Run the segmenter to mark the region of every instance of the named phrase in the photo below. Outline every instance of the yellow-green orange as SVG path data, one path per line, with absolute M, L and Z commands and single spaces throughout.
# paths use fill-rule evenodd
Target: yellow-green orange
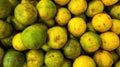
M 67 41 L 67 36 L 68 38 L 67 33 L 67 32 L 65 28 L 63 27 L 58 26 L 54 26 L 54 27 L 49 28 L 47 32 L 48 36 L 48 45 L 53 48 L 55 49 L 59 49 L 63 47 Z
M 83 34 L 80 38 L 80 43 L 83 49 L 87 52 L 88 52 L 88 53 L 97 51 L 100 47 L 102 43 L 101 39 L 100 39 L 99 35 L 93 32 L 87 32 Z
M 51 20 L 46 20 L 44 21 L 47 26 L 50 27 L 54 26 L 55 24 L 55 20 L 53 19 L 49 19 Z
M 115 5 L 111 8 L 110 13 L 111 17 L 118 19 L 120 19 L 120 5 L 118 4 L 119 5 Z
M 63 64 L 62 67 L 72 67 L 72 62 L 70 60 L 66 59 L 65 59 Z
M 18 51 L 12 50 L 14 49 L 11 49 L 7 50 L 7 51 L 4 56 L 3 61 L 3 67 L 22 67 L 24 63 L 25 59 L 24 55 L 20 52 Z
M 94 1 L 90 1 L 88 4 L 88 7 L 86 11 L 86 15 L 90 17 L 92 17 L 97 14 L 103 12 L 104 8 L 104 4 L 99 0 L 92 0 Z
M 16 30 L 23 30 L 28 26 L 26 25 L 25 25 L 19 22 L 18 21 L 14 16 L 12 19 L 12 21 L 13 25 Z
M 13 30 L 12 25 L 2 20 L 0 20 L 0 39 L 6 38 L 7 37 L 11 35 Z
M 111 51 L 110 54 L 112 55 L 114 62 L 114 63 L 118 60 L 119 56 L 115 51 Z
M 95 30 L 99 32 L 104 32 L 108 30 L 112 27 L 112 20 L 110 16 L 108 14 L 104 13 L 98 13 L 100 14 L 96 14 L 92 19 L 92 24 Z
M 94 28 L 93 27 L 91 22 L 87 22 L 87 31 L 96 32 Z
M 80 56 L 74 60 L 73 65 L 73 67 L 96 67 L 95 61 L 90 57 L 86 55 L 82 55 Z
M 112 22 L 113 24 L 110 30 L 118 35 L 120 34 L 120 20 L 118 19 L 112 19 Z
M 17 21 L 21 23 L 21 24 L 28 25 L 32 24 L 36 21 L 37 17 L 37 10 L 36 9 L 32 4 L 28 3 L 19 3 L 14 10 L 14 15 Z
M 116 62 L 114 66 L 115 67 L 120 67 L 120 60 Z
M 120 45 L 117 49 L 116 47 L 116 52 L 119 56 L 120 54 Z
M 41 67 L 43 65 L 44 61 L 44 55 L 42 51 L 40 50 L 30 50 L 26 53 L 27 67 Z
M 105 6 L 109 6 L 113 5 L 119 1 L 120 0 L 101 0 L 104 4 Z
M 87 26 L 86 23 L 82 18 L 78 17 L 75 17 L 71 19 L 70 20 L 68 23 L 68 30 L 73 36 L 78 37 L 82 35 L 86 30 Z
M 14 36 L 14 34 L 12 34 L 12 35 L 3 39 L 1 39 L 1 44 L 5 47 L 11 47 L 12 45 L 12 40 Z
M 55 18 L 56 22 L 60 25 L 66 25 L 71 18 L 71 15 L 68 9 L 63 7 L 61 8 L 59 8 Z
M 22 31 L 21 38 L 24 46 L 28 49 L 37 49 L 41 47 L 46 41 L 47 37 L 47 29 L 46 25 L 37 23 L 36 24 L 32 24 L 34 25 L 29 26 Z
M 62 51 L 56 50 L 51 50 L 47 52 L 45 56 L 45 65 L 48 67 L 61 67 L 64 62 L 64 57 L 62 53 L 60 52 Z
M 63 48 L 63 52 L 66 58 L 73 59 L 77 58 L 81 53 L 81 47 L 79 41 L 78 41 L 74 39 L 69 39 Z
M 54 0 L 55 3 L 60 5 L 63 6 L 69 3 L 70 0 Z
M 29 3 L 35 6 L 36 6 L 37 2 L 36 0 L 21 0 L 21 3 Z
M 107 51 L 103 50 L 101 50 L 97 51 L 94 55 L 94 59 L 96 63 L 98 66 L 99 67 L 111 67 L 113 63 L 113 58 L 111 54 Z
M 10 2 L 8 1 L 10 0 L 0 0 L 0 18 L 5 18 L 10 15 L 12 6 Z
M 38 10 L 40 18 L 44 20 L 48 20 L 53 19 L 56 13 L 56 5 L 54 4 L 55 3 L 50 0 L 41 0 L 37 3 L 36 7 Z
M 42 45 L 41 49 L 44 51 L 50 51 L 48 50 L 53 49 L 46 43 L 43 45 Z
M 105 50 L 111 51 L 116 49 L 120 44 L 119 40 L 120 42 L 118 35 L 113 32 L 108 32 L 110 31 L 102 33 L 101 32 L 100 37 L 102 41 L 102 43 L 101 47 Z
M 21 33 L 17 33 L 13 38 L 12 41 L 12 45 L 14 49 L 19 51 L 23 51 L 27 49 L 23 44 L 21 38 Z
M 68 4 L 68 8 L 72 14 L 77 15 L 81 14 L 81 13 L 85 12 L 85 11 L 87 8 L 87 4 L 86 0 L 71 0 Z

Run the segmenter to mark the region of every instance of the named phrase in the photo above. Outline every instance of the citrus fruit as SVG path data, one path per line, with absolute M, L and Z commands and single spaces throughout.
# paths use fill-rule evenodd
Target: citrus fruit
M 45 65 L 48 67 L 61 67 L 64 62 L 64 57 L 62 53 L 60 52 L 62 51 L 56 50 L 51 50 L 47 52 L 45 56 Z
M 16 7 L 14 11 L 14 15 L 17 21 L 22 24 L 25 25 L 30 25 L 34 23 L 36 21 L 37 17 L 37 10 L 36 9 L 32 4 L 28 3 L 19 3 Z
M 120 0 L 101 0 L 104 4 L 105 6 L 109 6 L 113 5 L 119 1 Z
M 2 20 L 0 20 L 0 39 L 6 38 L 7 37 L 11 35 L 13 30 L 13 29 L 12 25 Z
M 87 8 L 87 4 L 86 0 L 71 0 L 68 4 L 68 8 L 72 14 L 77 15 L 81 14 L 81 13 L 85 12 L 85 11 Z
M 63 49 L 63 52 L 66 58 L 73 59 L 77 58 L 81 53 L 81 47 L 79 41 L 78 41 L 74 39 L 69 39 L 65 45 L 62 49 Z
M 118 41 L 120 41 L 118 35 L 113 32 L 108 31 L 108 32 L 101 33 L 100 35 L 101 41 L 102 39 L 102 43 L 101 47 L 105 50 L 111 51 L 114 50 L 119 46 L 120 42 Z
M 96 67 L 95 61 L 90 57 L 86 55 L 82 55 L 80 56 L 74 60 L 73 65 L 73 67 Z
M 63 8 L 59 8 L 55 18 L 56 22 L 60 25 L 66 25 L 71 18 L 71 14 L 67 8 L 61 7 Z
M 69 3 L 70 0 L 54 0 L 55 3 L 60 5 L 63 6 Z
M 73 19 L 72 17 L 68 23 L 68 30 L 73 36 L 78 37 L 82 35 L 86 30 L 87 26 L 86 23 L 82 18 L 78 17 L 74 17 Z
M 9 49 L 5 54 L 5 55 L 3 59 L 3 67 L 22 67 L 24 63 L 25 58 L 23 54 L 21 52 L 13 50 L 14 49 Z
M 97 51 L 100 47 L 102 43 L 101 39 L 100 39 L 99 35 L 93 32 L 87 32 L 83 34 L 80 38 L 80 42 L 81 46 L 85 51 L 89 53 Z
M 56 5 L 54 4 L 55 3 L 50 0 L 41 0 L 37 3 L 36 7 L 39 13 L 40 18 L 44 20 L 48 20 L 53 19 L 55 15 L 57 10 L 56 9 Z
M 104 32 L 108 30 L 112 27 L 112 20 L 110 16 L 108 14 L 104 13 L 98 13 L 100 14 L 96 14 L 92 19 L 92 24 L 95 30 L 99 32 Z
M 120 29 L 119 31 L 120 27 L 120 20 L 118 19 L 112 19 L 112 22 L 113 24 L 110 30 L 118 35 L 120 34 Z
M 107 51 L 103 50 L 98 50 L 94 55 L 94 59 L 96 63 L 98 66 L 99 67 L 111 67 L 113 63 L 113 58 L 111 54 Z
M 90 1 L 88 4 L 88 7 L 86 11 L 86 15 L 89 17 L 92 17 L 97 14 L 103 12 L 104 8 L 104 5 L 101 0 L 92 0 L 94 1 Z
M 35 50 L 30 50 L 26 53 L 27 67 L 41 67 L 43 65 L 44 61 L 44 55 L 42 51 L 37 49 Z
M 21 33 L 17 33 L 16 36 L 15 34 L 12 40 L 12 45 L 14 49 L 19 51 L 23 51 L 27 49 L 23 44 L 21 38 Z
M 68 38 L 67 33 L 67 32 L 65 28 L 63 27 L 58 26 L 54 26 L 54 27 L 49 28 L 47 32 L 48 36 L 48 45 L 53 48 L 55 49 L 59 49 L 63 47 L 67 41 L 67 36 Z
M 21 38 L 24 46 L 28 49 L 38 49 L 46 42 L 47 36 L 47 29 L 46 25 L 37 23 L 36 24 L 32 24 L 34 25 L 29 26 L 22 31 Z

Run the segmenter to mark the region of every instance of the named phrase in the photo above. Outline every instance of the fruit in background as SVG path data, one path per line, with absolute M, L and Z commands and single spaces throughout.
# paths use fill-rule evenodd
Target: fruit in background
M 118 19 L 112 19 L 112 22 L 113 24 L 110 30 L 118 35 L 120 34 L 120 20 Z
M 116 62 L 114 66 L 115 67 L 120 67 L 120 60 Z
M 73 65 L 73 67 L 96 67 L 95 61 L 90 57 L 86 55 L 82 55 L 80 56 L 74 60 Z
M 64 61 L 64 57 L 62 53 L 60 52 L 62 51 L 56 50 L 51 50 L 47 52 L 45 56 L 45 65 L 48 67 L 61 67 L 63 65 Z
M 79 17 L 85 20 L 85 22 L 87 18 L 85 14 L 83 13 L 75 16 L 78 17 Z
M 12 23 L 15 29 L 18 30 L 24 30 L 27 26 L 17 21 L 15 17 L 12 17 Z
M 9 1 L 11 4 L 13 9 L 21 2 L 18 0 L 9 0 Z
M 91 22 L 87 22 L 87 31 L 96 32 L 94 28 L 93 27 Z
M 78 15 L 82 13 L 84 13 L 87 8 L 87 4 L 86 0 L 71 0 L 68 4 L 68 8 L 72 14 L 77 15 Z
M 110 51 L 114 50 L 119 47 L 120 43 L 120 41 L 118 35 L 113 32 L 107 31 L 109 32 L 105 32 L 100 34 L 100 39 L 101 37 L 102 43 L 101 48 L 104 48 L 102 49 Z
M 102 50 L 97 50 L 99 51 L 95 52 L 94 57 L 93 57 L 95 61 L 98 66 L 99 67 L 111 67 L 114 61 L 112 56 L 108 51 Z
M 56 14 L 55 18 L 56 22 L 60 25 L 66 25 L 69 21 L 71 18 L 71 14 L 67 8 L 62 7 L 60 8 L 59 8 L 57 13 Z
M 62 49 L 64 54 L 66 58 L 73 59 L 77 58 L 81 53 L 81 48 L 80 44 L 77 40 L 73 39 L 69 39 L 65 45 Z
M 101 0 L 105 6 L 109 6 L 113 5 L 119 1 L 120 0 Z
M 3 48 L 1 46 L 0 48 L 0 65 L 2 65 L 3 61 L 3 59 L 5 52 Z
M 37 10 L 36 9 L 32 4 L 28 3 L 19 3 L 14 10 L 14 15 L 17 21 L 22 24 L 25 25 L 30 25 L 34 23 L 37 19 Z
M 91 53 L 97 51 L 100 47 L 102 43 L 101 39 L 100 39 L 99 35 L 93 32 L 87 32 L 83 34 L 80 38 L 80 42 L 81 46 L 86 52 Z
M 44 55 L 42 51 L 40 50 L 30 50 L 26 53 L 27 67 L 41 67 L 43 65 L 44 61 Z
M 111 8 L 110 13 L 110 14 L 112 17 L 120 20 L 120 5 L 115 5 Z
M 44 51 L 48 51 L 52 49 L 46 42 L 44 45 L 42 45 L 41 49 Z
M 34 6 L 36 6 L 37 2 L 37 0 L 21 0 L 21 3 L 29 3 L 33 5 Z
M 7 37 L 11 35 L 13 31 L 12 25 L 2 20 L 0 20 L 0 39 L 6 38 Z
M 112 27 L 112 20 L 110 16 L 108 14 L 104 13 L 98 13 L 100 14 L 96 14 L 92 19 L 92 24 L 95 30 L 99 32 L 104 32 L 108 30 Z
M 102 13 L 104 9 L 104 4 L 100 1 L 102 0 L 92 0 L 94 1 L 90 1 L 88 4 L 88 7 L 86 11 L 86 15 L 89 17 L 93 17 L 95 15 L 99 13 Z
M 82 35 L 86 30 L 87 26 L 85 20 L 81 19 L 83 18 L 78 17 L 74 17 L 73 19 L 72 17 L 68 23 L 68 30 L 73 36 L 78 37 Z
M 68 37 L 67 39 L 68 35 L 67 37 L 67 32 L 65 28 L 63 27 L 57 26 L 53 26 L 55 27 L 52 27 L 47 30 L 48 38 L 48 44 L 51 48 L 55 49 L 59 49 L 63 47 L 67 41 Z
M 25 62 L 24 61 L 23 67 L 27 67 L 27 63 Z
M 12 34 L 12 35 L 3 39 L 1 39 L 1 43 L 4 47 L 8 48 L 12 47 L 12 40 L 15 34 Z
M 117 49 L 116 47 L 116 52 L 119 56 L 120 54 L 120 45 Z
M 53 19 L 49 19 L 51 20 L 46 20 L 44 21 L 47 26 L 50 27 L 54 26 L 55 24 L 55 20 Z
M 110 54 L 112 55 L 114 62 L 114 63 L 119 59 L 119 55 L 114 51 L 111 51 Z
M 12 45 L 15 50 L 22 51 L 26 50 L 27 48 L 23 45 L 21 37 L 21 33 L 16 33 L 18 34 L 15 34 L 12 40 Z
M 9 49 L 6 53 L 3 59 L 3 67 L 22 67 L 24 63 L 25 58 L 23 54 L 21 52 L 13 50 L 14 49 Z
M 47 29 L 46 25 L 37 23 L 35 24 L 34 24 L 30 26 L 29 26 L 23 30 L 21 37 L 23 44 L 27 49 L 38 49 L 46 42 L 47 36 Z
M 8 1 L 10 0 L 0 0 L 0 18 L 5 18 L 10 15 L 12 6 L 10 2 Z
M 50 0 L 41 0 L 37 3 L 36 7 L 38 11 L 40 18 L 44 20 L 48 20 L 53 19 L 57 11 L 56 6 L 57 5 L 53 4 L 55 3 Z
M 68 4 L 70 0 L 54 0 L 55 3 L 59 5 L 63 6 Z
M 65 59 L 63 64 L 62 67 L 72 67 L 72 62 L 70 60 L 66 59 Z

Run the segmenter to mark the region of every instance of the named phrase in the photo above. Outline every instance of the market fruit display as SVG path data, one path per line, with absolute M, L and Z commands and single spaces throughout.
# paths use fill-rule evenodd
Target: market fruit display
M 0 67 L 120 67 L 120 0 L 0 0 Z

